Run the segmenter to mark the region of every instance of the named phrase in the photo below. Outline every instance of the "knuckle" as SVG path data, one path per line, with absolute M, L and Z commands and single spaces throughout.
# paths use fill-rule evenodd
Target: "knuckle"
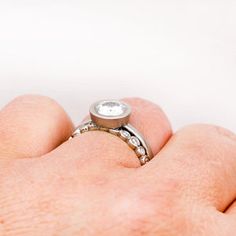
M 22 95 L 17 97 L 11 101 L 7 107 L 8 107 L 9 112 L 6 113 L 15 114 L 19 114 L 19 119 L 23 118 L 22 113 L 27 113 L 27 116 L 24 116 L 24 120 L 25 119 L 36 120 L 40 119 L 43 121 L 47 121 L 43 124 L 48 123 L 57 125 L 58 123 L 65 124 L 63 123 L 68 124 L 69 119 L 66 113 L 62 107 L 53 99 L 49 97 L 41 95 L 37 95 L 27 94 L 26 95 Z
M 143 98 L 137 97 L 133 97 L 129 98 L 124 98 L 123 100 L 131 105 L 140 108 L 138 107 L 142 108 L 145 107 L 145 109 L 150 109 L 150 110 L 155 112 L 157 110 L 159 112 L 163 112 L 160 107 L 156 104 L 150 101 Z
M 213 126 L 215 127 L 212 127 L 217 134 L 218 135 L 223 138 L 227 139 L 236 143 L 236 134 L 235 134 L 229 130 L 226 129 L 222 127 L 217 126 Z
M 149 103 L 147 104 L 151 103 L 147 100 L 143 98 L 139 97 L 126 97 L 128 98 L 124 98 L 123 100 L 129 102 L 137 104 L 146 104 Z
M 222 127 L 217 126 L 213 125 L 201 124 L 196 124 L 194 125 L 186 126 L 176 133 L 176 137 L 181 139 L 184 140 L 182 143 L 186 146 L 192 150 L 192 149 L 200 151 L 203 150 L 212 150 L 213 148 L 217 150 L 218 149 L 223 147 L 228 144 L 229 145 L 234 145 L 234 148 L 236 148 L 236 135 L 230 131 Z
M 16 112 L 27 112 L 27 110 L 38 112 L 40 114 L 42 114 L 42 111 L 48 111 L 51 113 L 56 114 L 60 113 L 61 114 L 63 110 L 59 104 L 53 99 L 49 97 L 41 95 L 27 94 L 16 97 L 6 106 L 8 107 L 10 106 L 11 111 L 12 109 Z M 19 104 L 21 109 L 19 111 Z M 23 110 L 22 111 L 22 106 L 25 109 Z M 37 114 L 36 112 L 34 115 Z
M 236 141 L 236 135 L 232 132 L 222 127 L 214 125 L 206 124 L 193 124 L 195 125 L 190 125 L 183 128 L 178 132 L 180 134 L 189 135 L 193 138 L 197 140 L 197 139 L 201 139 L 203 138 L 213 140 L 211 139 L 222 138 L 229 138 L 235 141 Z
M 176 160 L 182 164 L 180 165 L 190 166 L 194 164 L 192 163 L 199 164 L 208 163 L 212 165 L 212 168 L 217 167 L 222 165 L 223 159 L 232 162 L 233 158 L 236 154 L 236 140 L 235 135 L 231 132 L 219 126 L 200 124 L 195 125 L 187 126 L 177 132 L 174 138 L 178 150 L 184 150 L 185 155 L 188 155 L 189 158 L 181 158 L 177 157 Z
M 55 120 L 55 116 L 60 117 L 65 117 L 65 112 L 63 108 L 54 100 L 53 99 L 46 96 L 39 95 L 35 95 L 25 94 L 27 95 L 22 95 L 15 98 L 3 108 L 5 114 L 1 116 L 8 119 L 12 119 L 11 117 L 13 117 L 13 119 L 19 118 L 19 119 L 23 117 L 21 114 L 23 114 L 27 113 L 27 116 L 24 116 L 24 120 L 25 119 L 32 119 L 35 117 L 46 117 L 47 119 L 51 117 Z
M 26 94 L 18 96 L 13 99 L 13 102 L 20 103 L 35 102 L 52 103 L 57 103 L 51 98 L 46 96 L 35 94 Z

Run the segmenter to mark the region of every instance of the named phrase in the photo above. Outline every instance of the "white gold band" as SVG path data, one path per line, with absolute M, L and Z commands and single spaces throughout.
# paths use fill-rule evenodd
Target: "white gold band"
M 142 136 L 134 127 L 129 124 L 122 126 L 118 128 L 109 128 L 97 126 L 93 121 L 89 121 L 77 127 L 73 134 L 72 134 L 71 138 L 80 135 L 85 132 L 97 130 L 108 132 L 120 138 L 128 144 L 130 148 L 134 150 L 136 154 L 139 159 L 141 165 L 143 165 L 153 158 L 153 155 L 151 149 Z

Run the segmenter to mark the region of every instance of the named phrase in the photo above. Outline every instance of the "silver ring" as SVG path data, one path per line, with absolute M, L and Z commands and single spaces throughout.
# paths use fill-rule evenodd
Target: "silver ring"
M 131 112 L 131 109 L 129 105 L 123 102 L 116 100 L 104 100 L 94 103 L 90 108 L 90 116 L 91 120 L 82 124 L 77 127 L 71 136 L 73 138 L 84 133 L 85 132 L 98 130 L 108 132 L 120 138 L 124 141 L 134 150 L 136 154 L 139 159 L 141 165 L 145 164 L 153 158 L 153 154 L 150 147 L 143 137 L 133 126 L 128 123 Z

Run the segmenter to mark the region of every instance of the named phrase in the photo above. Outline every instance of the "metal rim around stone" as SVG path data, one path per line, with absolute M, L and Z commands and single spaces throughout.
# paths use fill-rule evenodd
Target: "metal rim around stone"
M 127 104 L 118 100 L 101 100 L 97 102 L 96 102 L 91 105 L 90 110 L 89 109 L 91 119 L 96 125 L 107 128 L 118 128 L 127 124 L 128 124 L 130 115 L 131 113 L 131 107 Z M 126 108 L 125 112 L 123 114 L 114 116 L 107 116 L 99 114 L 96 110 L 96 107 L 100 104 L 105 102 L 112 102 L 124 105 Z

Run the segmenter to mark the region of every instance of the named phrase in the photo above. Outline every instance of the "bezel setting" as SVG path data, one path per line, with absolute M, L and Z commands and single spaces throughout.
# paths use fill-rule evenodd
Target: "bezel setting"
M 140 162 L 141 166 L 145 164 L 153 158 L 153 154 L 151 148 L 145 140 L 143 136 L 129 123 L 129 119 L 131 112 L 130 106 L 122 101 L 114 100 L 103 100 L 95 103 L 90 107 L 90 116 L 91 120 L 85 122 L 77 127 L 70 137 L 70 139 L 80 135 L 86 132 L 93 131 L 102 131 L 107 132 L 118 137 L 124 141 L 132 149 L 133 149 Z
M 129 118 L 131 113 L 131 109 L 129 105 L 125 103 L 118 100 L 104 100 L 94 103 L 90 108 L 90 116 L 92 121 L 98 126 L 99 126 L 107 128 L 118 128 L 127 124 L 128 124 Z

